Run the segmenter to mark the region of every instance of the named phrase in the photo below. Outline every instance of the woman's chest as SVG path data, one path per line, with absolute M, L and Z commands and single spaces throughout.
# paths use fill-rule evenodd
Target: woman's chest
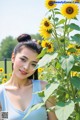
M 30 87 L 29 89 L 21 90 L 11 91 L 7 91 L 7 97 L 9 101 L 15 108 L 23 111 L 28 107 L 31 102 L 32 98 L 32 90 Z

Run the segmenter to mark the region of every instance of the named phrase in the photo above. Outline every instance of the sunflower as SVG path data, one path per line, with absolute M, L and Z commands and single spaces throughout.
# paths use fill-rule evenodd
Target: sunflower
M 43 68 L 38 68 L 38 72 L 41 73 L 39 72 L 43 72 Z
M 78 72 L 71 71 L 71 76 L 78 76 Z
M 68 47 L 68 49 L 76 47 L 75 46 L 75 44 L 69 44 Z
M 12 73 L 9 73 L 10 78 L 12 75 Z
M 45 39 L 52 37 L 51 36 L 51 30 L 47 30 L 42 28 L 41 26 L 39 32 L 41 36 Z
M 41 44 L 41 40 L 37 40 L 37 42 L 40 46 Z
M 53 28 L 52 27 L 52 26 L 48 18 L 44 18 L 41 22 L 41 27 L 44 27 L 42 28 L 48 30 Z
M 3 78 L 2 80 L 2 84 L 6 83 L 7 82 L 7 78 Z
M 77 17 L 75 16 L 79 14 L 78 13 L 79 9 L 77 4 L 73 3 L 66 3 L 68 4 L 63 4 L 61 8 L 61 14 L 67 18 L 67 19 L 71 19 L 75 17 Z
M 48 52 L 50 53 L 54 51 L 53 45 L 52 42 L 51 42 L 47 40 L 43 40 L 41 46 L 44 48 L 48 48 L 47 51 Z
M 80 46 L 76 45 L 75 48 L 76 46 L 76 55 L 80 55 Z
M 1 73 L 5 70 L 3 68 L 0 68 L 0 73 Z
M 56 5 L 55 0 L 45 0 L 45 7 L 50 10 L 50 9 L 54 9 L 55 8 L 57 4 Z

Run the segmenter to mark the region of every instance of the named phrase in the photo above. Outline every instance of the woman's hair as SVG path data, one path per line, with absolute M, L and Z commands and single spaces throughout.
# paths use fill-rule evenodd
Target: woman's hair
M 41 53 L 42 48 L 37 42 L 30 40 L 32 39 L 28 39 L 27 35 L 28 36 L 31 36 L 27 34 L 24 34 L 20 35 L 17 39 L 18 43 L 19 42 L 15 47 L 13 51 L 15 56 L 16 54 L 21 52 L 24 47 L 28 48 L 34 51 L 39 54 Z M 37 69 L 33 75 L 29 77 L 29 79 L 33 79 L 37 80 L 38 78 L 38 72 Z M 31 38 L 32 37 L 30 37 L 30 38 Z
M 17 41 L 19 42 L 23 42 L 24 41 L 25 42 L 29 40 L 30 41 L 31 40 L 31 36 L 28 34 L 21 34 L 21 35 L 17 37 Z

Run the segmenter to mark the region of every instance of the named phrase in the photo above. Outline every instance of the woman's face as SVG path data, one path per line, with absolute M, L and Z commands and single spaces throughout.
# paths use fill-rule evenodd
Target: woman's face
M 16 54 L 16 57 L 13 53 L 12 57 L 12 61 L 14 65 L 13 66 L 13 72 L 15 75 L 17 77 L 21 79 L 25 79 L 32 75 L 33 73 L 34 75 L 35 70 L 34 69 L 36 65 L 38 62 L 37 56 L 38 54 L 34 51 L 28 48 L 24 47 L 21 52 Z

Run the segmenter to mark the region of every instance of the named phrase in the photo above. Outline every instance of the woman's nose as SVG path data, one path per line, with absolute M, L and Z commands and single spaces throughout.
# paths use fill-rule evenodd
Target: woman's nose
M 23 66 L 25 70 L 29 69 L 30 65 L 28 64 L 27 64 Z

